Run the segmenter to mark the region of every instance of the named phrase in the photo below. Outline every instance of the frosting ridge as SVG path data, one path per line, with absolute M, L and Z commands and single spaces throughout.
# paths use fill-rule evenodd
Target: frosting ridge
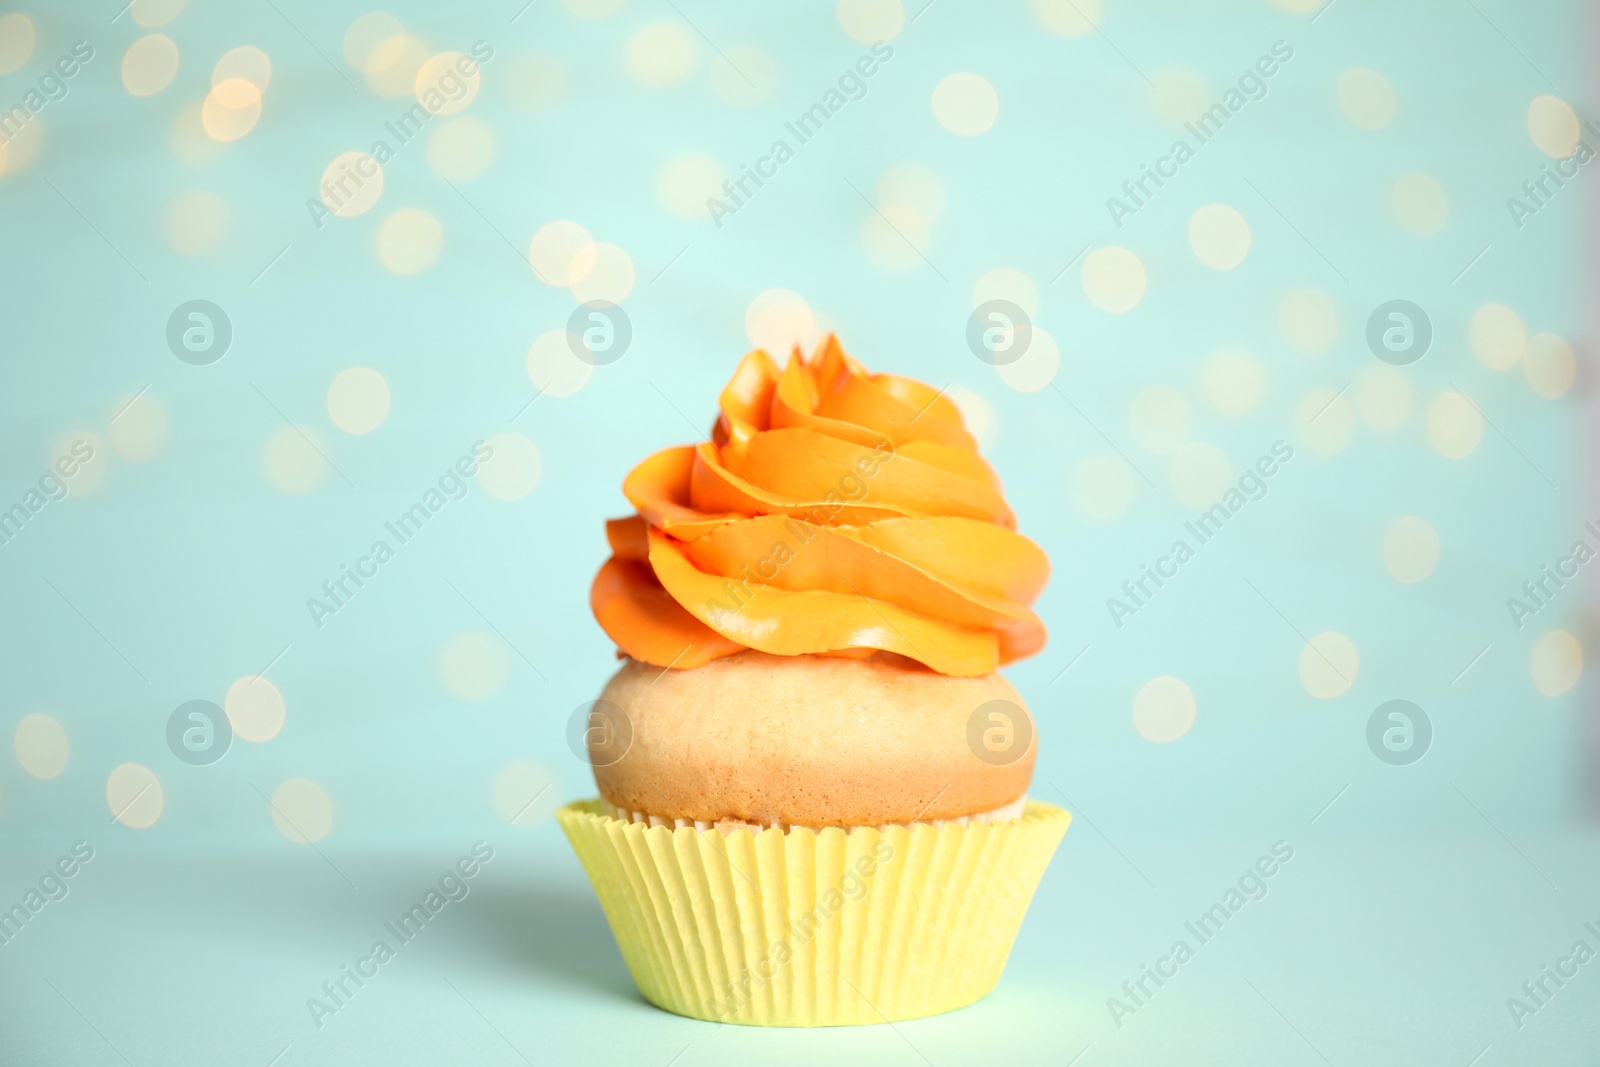
M 809 360 L 796 349 L 782 369 L 760 348 L 745 356 L 719 397 L 719 415 L 709 441 L 665 449 L 639 463 L 624 480 L 623 491 L 637 514 L 606 523 L 612 554 L 591 585 L 591 610 L 621 653 L 658 666 L 685 670 L 750 647 L 774 655 L 898 653 L 949 676 L 980 676 L 1043 647 L 1046 631 L 1030 606 L 1049 577 L 1044 551 L 1015 531 L 1016 519 L 953 402 L 923 382 L 893 375 L 869 373 L 829 335 Z

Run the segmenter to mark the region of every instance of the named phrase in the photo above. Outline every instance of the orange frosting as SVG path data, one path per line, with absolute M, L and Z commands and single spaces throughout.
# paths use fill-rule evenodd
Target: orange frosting
M 606 523 L 612 554 L 591 585 L 591 610 L 622 654 L 657 666 L 686 669 L 750 648 L 776 655 L 898 653 L 949 676 L 978 676 L 1038 650 L 1045 642 L 1044 626 L 1029 607 L 1048 579 L 1049 564 L 1041 548 L 1019 534 L 992 468 L 980 457 L 955 405 L 924 382 L 868 372 L 829 336 L 809 361 L 796 350 L 782 371 L 763 350 L 746 355 L 722 393 L 712 441 L 661 450 L 634 468 L 622 488 L 638 514 Z

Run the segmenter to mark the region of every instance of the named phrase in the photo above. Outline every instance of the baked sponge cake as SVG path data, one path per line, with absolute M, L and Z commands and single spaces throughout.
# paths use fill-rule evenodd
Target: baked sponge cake
M 974 759 L 966 729 L 975 708 L 1001 700 L 1016 715 L 1027 715 L 1015 690 L 999 673 L 972 678 L 945 678 L 909 660 L 883 655 L 857 660 L 811 655 L 780 657 L 748 650 L 690 670 L 668 671 L 630 659 L 605 687 L 600 700 L 626 711 L 633 738 L 626 756 L 611 762 L 597 749 L 594 772 L 599 791 L 614 813 L 672 824 L 734 824 L 750 827 L 852 827 L 987 818 L 1017 809 L 1031 778 L 1036 745 L 1001 763 Z M 1030 738 L 1032 719 L 1016 725 Z
M 867 371 L 829 337 L 808 360 L 796 351 L 782 370 L 761 350 L 746 355 L 723 393 L 711 440 L 651 455 L 623 481 L 636 515 L 606 524 L 612 554 L 593 582 L 590 606 L 624 661 L 593 706 L 587 744 L 600 798 L 563 807 L 557 816 L 591 879 L 634 979 L 649 1002 L 691 1018 L 761 1025 L 835 1025 L 911 1019 L 967 1005 L 995 986 L 1030 899 L 1071 817 L 1026 796 L 1038 750 L 1035 725 L 1023 699 L 996 668 L 1042 648 L 1046 632 L 1030 606 L 1049 576 L 1045 554 L 1024 536 L 953 403 L 922 382 Z

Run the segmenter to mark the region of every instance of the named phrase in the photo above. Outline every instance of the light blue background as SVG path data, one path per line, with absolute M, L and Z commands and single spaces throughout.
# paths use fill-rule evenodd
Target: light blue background
M 0 554 L 0 726 L 43 711 L 66 729 L 72 755 L 51 781 L 0 763 L 0 904 L 8 905 L 78 838 L 97 856 L 0 956 L 5 1063 L 269 1063 L 445 1062 L 763 1062 L 1034 1062 L 1127 1063 L 1442 1063 L 1579 1063 L 1579 1034 L 1593 1047 L 1600 978 L 1586 972 L 1519 1032 L 1504 1001 L 1599 918 L 1600 854 L 1584 819 L 1592 732 L 1579 688 L 1552 700 L 1533 688 L 1528 656 L 1548 628 L 1590 635 L 1576 588 L 1517 632 L 1504 600 L 1580 534 L 1585 511 L 1582 396 L 1550 401 L 1472 358 L 1466 322 L 1484 302 L 1508 303 L 1534 331 L 1583 339 L 1582 177 L 1518 232 L 1504 203 L 1545 162 L 1523 125 L 1532 97 L 1551 92 L 1587 115 L 1579 16 L 1571 4 L 1338 2 L 1315 21 L 1260 3 L 1108 3 L 1099 34 L 1053 37 L 1020 5 L 933 4 L 893 38 L 894 60 L 722 228 L 670 216 L 653 193 L 660 165 L 679 152 L 749 163 L 863 51 L 825 5 L 629 4 L 609 20 L 582 21 L 552 0 L 455 6 L 386 5 L 435 49 L 494 46 L 472 114 L 494 130 L 494 165 L 455 192 L 412 143 L 389 164 L 376 209 L 317 229 L 305 204 L 334 155 L 368 147 L 406 102 L 377 98 L 339 52 L 357 8 L 285 3 L 192 4 L 163 28 L 183 56 L 173 85 L 146 99 L 125 92 L 117 68 L 141 29 L 114 4 L 25 7 L 39 32 L 31 60 L 0 80 L 4 108 L 80 38 L 97 56 L 42 115 L 39 158 L 0 179 L 0 503 L 18 499 L 69 430 L 106 435 L 120 400 L 147 388 L 169 420 L 164 448 L 143 464 L 113 456 L 96 492 L 48 506 Z M 576 863 L 547 812 L 593 790 L 563 731 L 614 665 L 586 601 L 626 470 L 648 453 L 709 427 L 715 394 L 746 347 L 745 308 L 771 288 L 799 291 L 869 366 L 976 391 L 997 413 L 991 457 L 1025 531 L 1050 553 L 1056 573 L 1037 607 L 1052 632 L 1047 650 L 1007 672 L 1032 704 L 1043 740 L 1034 793 L 1077 812 L 999 991 L 976 1008 L 925 1023 L 813 1034 L 718 1029 L 669 1017 L 639 1003 Z M 1282 437 L 1297 457 L 1147 610 L 1116 631 L 1103 601 L 1192 518 L 1128 431 L 1130 399 L 1157 383 L 1184 392 L 1198 413 L 1194 434 L 1243 467 Z M 521 254 L 535 230 L 571 218 L 633 258 L 632 349 L 572 397 L 533 397 L 524 357 L 536 337 L 565 323 L 574 299 L 534 278 Z M 1298 443 L 1292 410 L 1311 388 L 1341 389 L 1374 360 L 1361 338 L 1370 309 L 1397 296 L 1423 305 L 1437 331 L 1404 424 L 1322 460 Z M 514 503 L 471 490 L 319 631 L 304 602 L 476 440 L 515 429 L 542 455 L 538 487 Z M 1188 67 L 1220 91 L 1281 38 L 1295 59 L 1119 233 L 1104 200 L 1173 141 L 1149 107 L 1143 73 Z M 964 346 L 972 282 L 999 265 L 1028 273 L 1063 359 L 1053 390 L 1014 392 Z M 498 854 L 461 902 L 320 1032 L 303 1002 L 478 838 Z M 1297 859 L 1148 1009 L 1115 1030 L 1104 1002 L 1278 838 L 1294 843 Z M 167 715 L 267 666 L 288 707 L 281 735 L 197 769 L 167 751 Z M 259 127 L 200 166 L 176 159 L 168 130 L 207 91 L 215 58 L 239 43 L 265 49 L 274 66 Z M 878 178 L 904 162 L 936 171 L 947 197 L 916 270 L 890 274 L 871 263 L 859 237 Z M 488 619 L 507 642 L 508 684 L 481 703 L 452 697 L 439 674 L 442 648 Z M 1125 517 L 1100 525 L 1073 508 L 1069 471 L 1109 448 L 1100 431 L 1148 475 Z M 262 474 L 261 451 L 284 418 L 322 434 L 339 471 L 303 497 L 278 492 Z M 694 26 L 699 65 L 684 85 L 650 90 L 624 69 L 629 35 L 656 21 Z M 1267 399 L 1245 418 L 1221 419 L 1199 396 L 1199 366 L 1220 347 L 1247 348 L 1267 368 Z M 1135 250 L 1150 278 L 1138 308 L 1112 316 L 1084 298 L 1076 255 L 1109 243 Z M 1432 751 L 1409 768 L 1383 765 L 1365 747 L 1366 717 L 1396 696 L 1422 704 L 1435 724 Z M 410 278 L 386 272 L 373 247 L 383 217 L 408 205 L 433 213 L 446 235 L 438 262 Z M 179 363 L 162 336 L 173 307 L 198 297 L 225 307 L 236 333 L 228 356 L 207 368 Z M 333 375 L 356 364 L 381 370 L 394 396 L 388 420 L 367 437 L 341 433 L 323 403 Z M 176 194 L 198 187 L 224 198 L 232 225 L 216 253 L 187 259 L 162 240 L 162 216 Z M 759 107 L 731 108 L 709 88 L 713 45 L 756 44 L 776 57 L 779 87 Z M 1171 745 L 1143 741 L 1129 717 L 1134 693 L 1158 674 L 1184 679 L 1199 707 L 1193 729 Z M 1279 299 L 1299 286 L 1327 291 L 1341 311 L 1338 344 L 1315 359 L 1292 352 L 1275 326 Z M 1250 256 L 1227 273 L 1197 263 L 1184 235 L 1190 214 L 1209 202 L 1234 205 L 1252 226 Z M 315 852 L 278 832 L 264 798 L 289 777 L 315 780 L 332 800 L 334 827 Z M 929 94 L 954 71 L 982 73 L 1001 101 L 994 129 L 967 139 L 936 122 Z M 1299 683 L 1300 633 L 1342 632 L 1360 651 L 1359 675 L 1338 699 L 1316 700 Z M 1426 405 L 1458 386 L 1492 421 L 1471 457 L 1450 462 L 1427 444 Z M 131 760 L 156 772 L 165 798 L 159 822 L 143 831 L 112 823 L 104 786 L 112 767 Z M 561 55 L 573 79 L 559 105 L 533 115 L 506 102 L 511 60 L 533 49 Z M 1421 239 L 1394 224 L 1388 188 L 1412 169 L 1434 176 L 1451 198 L 1443 232 Z M 1416 586 L 1384 572 L 1383 531 L 1413 513 L 1440 532 L 1440 565 Z M 1388 129 L 1362 132 L 1340 116 L 1333 87 L 1352 66 L 1380 70 L 1399 102 Z M 513 826 L 490 803 L 495 776 L 517 759 L 539 765 L 553 785 Z

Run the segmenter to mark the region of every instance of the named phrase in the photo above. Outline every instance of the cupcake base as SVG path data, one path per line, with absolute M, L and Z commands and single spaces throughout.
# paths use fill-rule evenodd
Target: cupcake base
M 598 799 L 566 805 L 555 814 L 590 878 L 633 978 L 647 1001 L 670 1012 L 702 1020 L 764 1026 L 834 1026 L 896 1021 L 937 1014 L 970 1004 L 994 989 L 1032 895 L 1071 817 L 1060 808 L 1030 800 L 1019 819 L 984 823 L 873 827 L 713 832 L 629 822 L 602 814 Z

